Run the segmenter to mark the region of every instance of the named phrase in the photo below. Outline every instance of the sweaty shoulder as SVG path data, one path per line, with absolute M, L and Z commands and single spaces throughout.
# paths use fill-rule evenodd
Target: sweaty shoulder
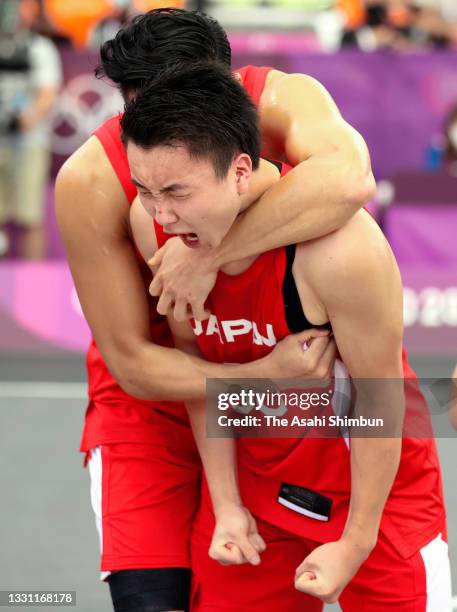
M 328 156 L 348 146 L 348 133 L 353 138 L 353 130 L 342 118 L 338 108 L 329 93 L 321 83 L 309 75 L 301 74 L 289 74 L 272 69 L 268 75 L 259 103 L 260 126 L 264 142 L 269 144 L 265 154 L 271 156 L 272 151 L 283 155 L 294 166 L 314 156 L 323 155 Z
M 72 197 L 86 196 L 91 195 L 95 200 L 104 201 L 110 199 L 113 210 L 126 207 L 128 203 L 126 196 L 101 143 L 95 136 L 91 136 L 79 149 L 72 154 L 59 171 L 56 182 L 57 188 L 72 191 Z
M 268 73 L 265 82 L 265 86 L 260 101 L 260 105 L 271 104 L 277 102 L 278 97 L 286 96 L 290 98 L 289 102 L 295 102 L 298 104 L 304 104 L 307 106 L 314 103 L 327 103 L 335 110 L 339 112 L 332 98 L 324 86 L 316 79 L 310 75 L 299 73 L 286 73 L 272 68 Z M 294 97 L 298 93 L 298 99 Z
M 124 234 L 128 229 L 128 222 L 129 202 L 113 168 L 101 144 L 96 137 L 92 136 L 68 159 L 59 171 L 56 181 L 56 214 L 62 231 L 67 230 L 75 235 L 80 227 L 88 234 L 95 229 L 98 236 L 115 231 L 119 235 Z

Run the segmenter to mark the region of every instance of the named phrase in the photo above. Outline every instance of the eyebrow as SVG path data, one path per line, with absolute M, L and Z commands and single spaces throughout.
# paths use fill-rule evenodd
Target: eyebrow
M 190 188 L 189 187 L 189 185 L 185 184 L 175 183 L 177 184 L 173 184 L 161 189 L 160 192 L 166 192 L 182 190 Z
M 170 185 L 161 189 L 160 188 L 160 193 L 165 193 L 170 192 L 187 189 L 190 187 L 186 184 L 182 184 L 176 183 L 171 185 Z M 147 187 L 140 183 L 138 180 L 133 177 L 131 177 L 132 183 L 137 187 L 141 189 L 143 189 L 147 191 L 150 191 Z
M 137 187 L 141 189 L 148 190 L 147 187 L 146 187 L 142 184 L 136 179 L 132 176 L 131 179 L 132 183 Z

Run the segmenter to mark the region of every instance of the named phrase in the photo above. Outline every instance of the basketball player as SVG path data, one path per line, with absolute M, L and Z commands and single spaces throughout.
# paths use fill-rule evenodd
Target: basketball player
M 442 612 L 451 610 L 450 575 L 440 469 L 435 443 L 432 438 L 352 437 L 349 451 L 343 437 L 328 439 L 242 439 L 238 441 L 238 488 L 232 441 L 205 438 L 204 405 L 191 402 L 189 410 L 207 477 L 210 494 L 205 490 L 194 528 L 192 565 L 195 576 L 194 611 L 322 611 L 323 602 L 339 601 L 345 612 L 396 610 Z M 364 210 L 359 212 L 342 228 L 321 239 L 297 244 L 295 249 L 278 248 L 257 257 L 245 257 L 222 268 L 208 302 L 212 313 L 209 322 L 179 325 L 170 318 L 178 345 L 191 351 L 196 340 L 203 357 L 219 362 L 244 362 L 268 354 L 276 340 L 284 337 L 297 326 L 302 329 L 331 325 L 341 357 L 352 379 L 386 379 L 372 398 L 401 433 L 404 393 L 407 411 L 426 409 L 402 347 L 402 285 L 395 259 L 379 227 Z M 146 259 L 165 242 L 167 233 L 177 234 L 188 248 L 217 248 L 240 213 L 244 212 L 241 199 L 260 160 L 256 110 L 245 91 L 225 68 L 208 65 L 170 71 L 146 89 L 129 105 L 121 121 L 132 175 L 139 188 L 139 199 L 130 212 L 136 241 Z M 257 553 L 264 548 L 244 503 L 251 511 L 266 545 L 260 566 Z M 211 557 L 236 566 L 226 568 L 207 557 L 212 535 Z M 156 238 L 152 232 L 151 213 L 155 216 Z M 404 379 L 400 388 L 391 381 Z
M 116 609 L 130 610 L 141 604 L 162 606 L 163 610 L 184 609 L 189 578 L 188 535 L 197 493 L 199 473 L 198 459 L 183 405 L 166 401 L 203 397 L 206 377 L 235 375 L 235 370 L 190 357 L 173 348 L 166 322 L 155 314 L 155 304 L 147 301 L 144 291 L 145 267 L 139 265 L 128 224 L 129 207 L 136 194 L 119 134 L 119 117 L 115 117 L 102 126 L 63 166 L 56 181 L 57 216 L 81 304 L 94 336 L 88 355 L 89 403 L 81 445 L 91 472 L 91 496 L 101 540 L 103 577 L 108 577 Z M 234 257 L 254 254 L 285 243 L 317 237 L 340 226 L 373 195 L 373 180 L 366 148 L 360 136 L 344 121 L 326 91 L 313 79 L 303 76 L 289 76 L 273 70 L 247 67 L 238 72 L 245 88 L 261 106 L 266 151 L 280 149 L 298 168 L 264 195 L 235 226 L 219 251 L 190 252 L 178 242 L 162 263 L 177 265 L 183 293 L 172 294 L 163 273 L 156 275 L 166 289 L 159 311 L 172 299 L 178 317 L 187 312 L 187 302 L 195 315 L 204 316 L 203 303 L 214 282 L 216 269 Z M 126 27 L 102 48 L 102 71 L 119 86 L 126 100 L 168 63 L 206 59 L 230 64 L 230 48 L 224 32 L 214 20 L 197 13 L 169 9 L 145 14 Z M 272 375 L 272 370 L 316 375 L 326 372 L 334 356 L 334 346 L 324 331 L 307 332 L 307 337 L 320 336 L 303 355 L 298 342 L 287 343 L 272 360 L 238 368 L 238 375 Z M 265 174 L 256 189 L 262 194 L 262 185 L 270 183 L 276 170 L 265 164 Z M 296 187 L 306 182 L 306 192 Z

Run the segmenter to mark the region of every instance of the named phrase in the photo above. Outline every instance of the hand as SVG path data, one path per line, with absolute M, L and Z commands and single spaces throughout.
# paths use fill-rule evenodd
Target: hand
M 337 352 L 336 345 L 328 330 L 316 329 L 311 329 L 286 337 L 278 343 L 268 357 L 270 371 L 269 375 L 273 378 L 292 378 L 325 379 L 331 377 Z M 303 348 L 306 342 L 307 349 Z
M 258 532 L 256 523 L 250 512 L 244 507 L 240 505 L 229 506 L 219 511 L 216 516 L 216 525 L 209 551 L 209 556 L 223 565 L 227 565 L 249 563 L 253 565 L 258 565 L 260 561 L 259 553 L 263 552 L 266 548 L 266 544 Z
M 310 553 L 296 570 L 295 581 L 295 589 L 320 599 L 326 603 L 335 603 L 344 589 L 356 573 L 371 551 L 374 546 L 358 546 L 353 542 L 342 538 L 335 542 L 323 544 Z
M 198 320 L 206 320 L 210 313 L 205 310 L 204 304 L 216 281 L 217 271 L 212 265 L 210 250 L 205 248 L 191 249 L 185 246 L 179 237 L 173 237 L 167 241 L 148 263 L 155 276 L 148 290 L 152 296 L 160 296 L 157 306 L 157 311 L 164 316 L 172 309 L 174 317 L 177 321 L 183 321 L 193 317 Z

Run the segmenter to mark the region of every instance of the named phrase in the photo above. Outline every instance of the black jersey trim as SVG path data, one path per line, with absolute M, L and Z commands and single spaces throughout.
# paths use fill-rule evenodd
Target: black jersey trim
M 280 175 L 282 175 L 283 165 L 283 163 L 275 160 L 274 160 L 269 159 L 265 160 L 277 167 L 278 171 L 279 171 Z
M 301 302 L 294 278 L 292 269 L 295 257 L 296 244 L 285 246 L 286 252 L 286 266 L 283 283 L 282 290 L 286 322 L 291 333 L 297 333 L 310 328 L 322 328 L 331 329 L 330 323 L 318 325 L 313 325 L 304 314 Z

